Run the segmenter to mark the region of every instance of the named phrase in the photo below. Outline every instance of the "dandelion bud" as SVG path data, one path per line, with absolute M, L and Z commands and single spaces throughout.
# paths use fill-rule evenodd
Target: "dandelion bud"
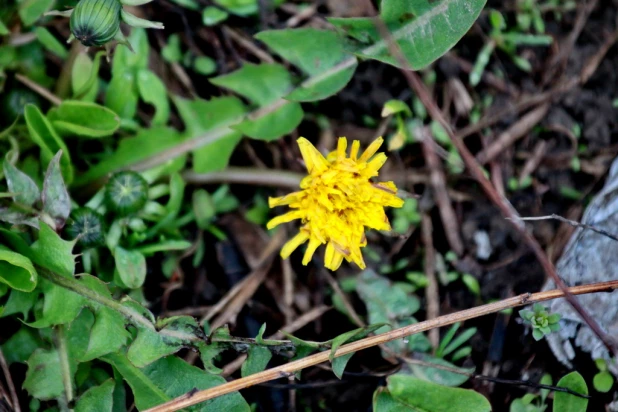
M 74 37 L 86 46 L 101 46 L 113 39 L 120 29 L 120 22 L 122 6 L 119 0 L 81 0 L 76 6 L 70 17 L 70 28 Z

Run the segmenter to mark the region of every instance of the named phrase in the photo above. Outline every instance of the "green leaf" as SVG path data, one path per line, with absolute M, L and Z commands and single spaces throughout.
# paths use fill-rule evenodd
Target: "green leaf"
M 47 169 L 43 185 L 43 190 L 41 195 L 41 199 L 43 204 L 43 211 L 55 220 L 56 227 L 62 227 L 70 214 L 71 208 L 71 201 L 63 177 L 61 169 L 61 160 L 62 152 L 60 151 L 51 160 Z
M 199 56 L 194 59 L 193 65 L 193 69 L 198 73 L 202 75 L 209 75 L 215 72 L 217 68 L 216 63 L 214 60 L 206 56 Z
M 193 192 L 192 202 L 196 223 L 200 229 L 205 230 L 211 225 L 212 221 L 216 214 L 215 204 L 209 193 L 203 189 L 198 189 Z
M 60 358 L 57 349 L 46 350 L 39 347 L 30 357 L 27 362 L 28 368 L 23 386 L 32 397 L 43 400 L 49 400 L 59 397 L 64 391 L 60 362 Z
M 4 249 L 0 245 L 0 281 L 8 285 L 14 289 L 25 292 L 31 292 L 37 286 L 38 274 L 33 265 L 30 259 L 20 254 Z
M 75 271 L 75 256 L 71 253 L 75 245 L 75 241 L 65 241 L 50 227 L 45 222 L 40 222 L 39 239 L 32 244 L 30 257 L 34 263 L 50 270 L 60 275 L 68 278 L 72 278 Z
M 405 116 L 412 116 L 411 110 L 407 104 L 404 101 L 396 99 L 393 99 L 386 102 L 383 107 L 381 114 L 382 117 L 385 117 L 396 114 L 401 114 Z
M 133 28 L 130 35 L 127 39 L 133 48 L 133 51 L 126 47 L 120 47 L 115 50 L 112 67 L 112 79 L 126 71 L 130 71 L 135 74 L 138 70 L 148 68 L 149 53 L 150 47 L 146 31 L 141 28 Z
M 209 26 L 213 26 L 227 19 L 229 15 L 228 13 L 216 7 L 208 6 L 203 9 L 202 16 L 202 21 L 204 25 Z
M 235 148 L 242 138 L 241 134 L 230 129 L 224 129 L 239 122 L 246 113 L 245 105 L 237 98 L 229 97 L 218 98 L 208 101 L 200 99 L 189 100 L 174 96 L 173 100 L 180 115 L 185 125 L 187 138 L 194 138 L 216 129 L 223 129 L 224 136 L 217 141 L 203 146 L 193 152 L 193 168 L 196 173 L 206 173 L 221 170 L 227 167 L 230 158 Z
M 9 31 L 5 24 L 0 20 L 0 36 L 3 36 L 9 34 Z
M 155 114 L 152 119 L 152 125 L 165 125 L 169 119 L 170 111 L 170 107 L 165 84 L 160 80 L 158 76 L 151 71 L 146 69 L 141 69 L 137 75 L 137 85 L 139 93 L 143 101 L 154 106 L 155 110 Z
M 43 295 L 44 293 L 44 301 L 42 311 L 37 317 L 36 321 L 26 324 L 34 328 L 44 328 L 55 325 L 67 324 L 75 320 L 86 304 L 85 299 L 81 296 L 60 286 L 54 284 L 45 280 L 41 280 Z
M 310 85 L 302 85 L 285 98 L 294 101 L 314 101 L 326 98 L 341 90 L 349 81 L 354 74 L 357 64 L 356 58 L 345 50 L 344 39 L 333 31 L 304 28 L 266 31 L 257 34 L 256 38 L 262 41 L 283 58 L 300 68 L 304 73 L 315 78 Z M 343 70 L 330 70 L 341 64 L 346 66 Z
M 491 406 L 487 399 L 482 395 L 472 390 L 457 388 L 447 387 L 406 375 L 398 374 L 390 376 L 387 380 L 388 384 L 387 389 L 395 400 L 405 405 L 412 411 L 451 412 L 491 412 Z
M 360 274 L 356 285 L 356 289 L 359 295 L 367 307 L 368 318 L 369 324 L 374 324 L 378 323 L 389 324 L 393 327 L 397 327 L 401 326 L 398 321 L 401 319 L 409 318 L 420 309 L 420 302 L 416 296 L 408 293 L 396 284 L 394 284 L 384 277 L 377 275 L 373 270 L 365 270 Z M 405 353 L 407 350 L 407 344 L 402 340 L 388 343 L 387 346 L 398 353 Z M 386 331 L 390 326 L 386 326 L 380 331 Z
M 353 330 L 340 335 L 331 340 L 331 348 L 329 358 L 331 362 L 333 371 L 340 380 L 346 367 L 347 363 L 354 353 L 352 353 L 341 356 L 335 358 L 334 355 L 341 345 L 361 339 L 373 332 L 381 328 L 385 324 L 381 323 L 380 324 L 370 325 L 366 327 Z
M 108 86 L 105 97 L 105 106 L 112 110 L 119 116 L 124 119 L 132 119 L 135 115 L 137 111 L 138 99 L 138 93 L 136 89 L 135 75 L 132 71 L 126 70 L 114 75 Z M 114 61 L 119 60 L 116 54 Z M 119 50 L 126 50 L 122 46 Z
M 553 412 L 582 412 L 587 410 L 588 400 L 565 392 L 554 392 Z M 588 389 L 584 379 L 578 372 L 571 372 L 560 379 L 556 386 L 560 387 L 567 388 L 573 391 L 584 395 L 588 395 Z
M 40 17 L 52 7 L 54 0 L 27 0 L 20 2 L 18 13 L 21 19 L 25 26 L 30 26 L 34 24 Z
M 65 100 L 59 107 L 50 112 L 48 116 L 56 130 L 64 135 L 84 137 L 85 138 L 99 138 L 112 135 L 118 128 L 120 124 L 120 120 L 117 114 L 110 109 L 92 102 L 71 100 Z
M 422 69 L 440 57 L 456 44 L 470 28 L 476 20 L 485 4 L 486 0 L 449 0 L 437 1 L 421 0 L 413 2 L 406 0 L 384 0 L 382 4 L 382 16 L 391 32 L 392 38 L 400 48 L 408 66 L 415 70 Z M 358 56 L 377 60 L 402 68 L 400 62 L 391 54 L 387 41 L 382 39 L 379 31 L 371 18 L 337 18 L 328 20 L 336 27 L 360 42 L 353 50 Z
M 163 127 L 152 127 L 152 128 L 140 130 L 135 136 L 125 138 L 120 141 L 119 146 L 115 153 L 109 156 L 99 163 L 89 168 L 87 172 L 80 176 L 75 183 L 76 186 L 82 186 L 90 182 L 101 178 L 116 170 L 123 169 L 130 165 L 165 151 L 183 140 L 179 132 L 171 128 Z
M 161 52 L 162 56 L 167 62 L 172 63 L 178 63 L 182 58 L 182 54 L 180 46 L 180 38 L 178 34 L 171 34 L 168 39 L 168 43 L 162 48 Z
M 251 345 L 247 353 L 248 357 L 241 367 L 241 376 L 243 377 L 263 371 L 272 357 L 272 352 L 268 348 L 261 346 L 255 345 Z
M 95 313 L 95 319 L 91 329 L 87 346 L 84 353 L 79 360 L 83 362 L 95 359 L 109 353 L 115 352 L 125 345 L 130 336 L 129 332 L 125 329 L 126 319 L 118 312 L 110 308 L 92 300 L 87 300 L 86 304 Z M 84 275 L 80 278 L 80 282 L 99 295 L 111 300 L 112 297 L 105 283 L 99 279 L 89 275 Z
M 185 362 L 181 359 L 172 356 L 162 359 L 143 369 L 136 368 L 127 358 L 120 354 L 110 354 L 101 359 L 114 366 L 127 382 L 133 391 L 136 407 L 140 410 L 150 408 L 193 390 L 202 390 L 226 383 L 224 378 L 210 374 Z M 204 412 L 216 411 L 237 412 L 249 412 L 250 408 L 240 394 L 236 392 L 201 403 L 189 410 Z
M 462 373 L 457 373 L 446 370 L 413 363 L 409 364 L 411 370 L 415 377 L 419 378 L 441 385 L 456 387 L 461 385 L 470 378 L 468 375 L 474 372 L 474 368 L 460 368 L 453 364 L 443 359 L 427 355 L 421 355 L 419 359 L 429 363 L 448 367 L 452 369 L 458 369 L 462 371 Z
M 139 367 L 143 367 L 150 364 L 163 357 L 174 353 L 184 347 L 192 347 L 196 346 L 203 334 L 196 320 L 189 316 L 178 316 L 164 319 L 159 326 L 160 328 L 159 332 L 146 328 L 139 328 L 137 336 L 127 352 L 127 356 L 133 365 Z
M 289 72 L 282 66 L 277 64 L 262 64 L 258 65 L 247 63 L 240 69 L 229 74 L 209 79 L 213 84 L 229 89 L 245 97 L 258 106 L 265 106 L 272 103 L 291 91 L 292 85 Z M 263 140 L 274 140 L 290 132 L 296 128 L 302 119 L 303 113 L 301 106 L 297 103 L 284 103 L 274 111 L 258 119 L 249 119 L 232 127 L 250 137 Z
M 75 58 L 71 73 L 71 84 L 74 98 L 77 98 L 81 94 L 80 99 L 86 101 L 95 101 L 98 91 L 98 71 L 99 65 L 95 65 L 87 53 L 79 53 Z M 94 81 L 90 82 L 91 77 L 94 77 Z
M 144 255 L 138 251 L 132 250 L 127 250 L 119 246 L 114 249 L 114 257 L 116 269 L 121 280 L 124 285 L 131 289 L 136 289 L 142 286 L 145 280 L 146 272 L 147 269 Z
M 603 371 L 596 374 L 593 379 L 593 386 L 597 391 L 602 393 L 606 393 L 610 391 L 614 384 L 614 379 L 612 375 L 607 371 Z
M 149 256 L 155 253 L 165 251 L 178 251 L 185 250 L 192 246 L 192 242 L 181 240 L 165 240 L 167 241 L 162 241 L 152 244 L 143 245 L 135 249 L 136 250 L 147 256 Z
M 25 363 L 35 350 L 43 345 L 43 343 L 37 334 L 30 328 L 26 326 L 23 326 L 5 342 L 0 346 L 6 358 L 6 360 L 9 365 L 16 362 Z
M 9 297 L 5 304 L 3 311 L 0 315 L 0 317 L 5 317 L 17 314 L 21 314 L 25 321 L 29 312 L 33 308 L 34 304 L 37 299 L 37 293 L 25 292 L 17 290 L 11 290 Z
M 14 199 L 17 202 L 31 207 L 36 201 L 40 199 L 40 192 L 38 187 L 34 181 L 26 174 L 20 171 L 5 158 L 3 165 L 3 169 L 8 188 L 11 193 L 15 194 Z
M 37 27 L 33 30 L 37 38 L 46 49 L 60 58 L 65 59 L 68 57 L 68 52 L 63 44 L 50 33 L 46 28 L 42 27 Z
M 113 392 L 115 387 L 115 383 L 113 379 L 109 379 L 99 386 L 92 387 L 82 394 L 76 402 L 74 412 L 89 412 L 93 411 L 108 412 L 112 412 L 113 406 Z
M 394 398 L 388 391 L 385 387 L 380 387 L 374 392 L 373 399 L 373 412 L 419 412 L 419 410 L 408 405 Z
M 40 147 L 42 164 L 48 164 L 57 152 L 62 151 L 62 155 L 60 159 L 60 163 L 63 177 L 66 183 L 69 184 L 73 181 L 73 170 L 68 150 L 65 144 L 56 132 L 49 121 L 41 112 L 38 107 L 32 104 L 27 104 L 24 109 L 24 114 L 28 130 L 32 141 Z

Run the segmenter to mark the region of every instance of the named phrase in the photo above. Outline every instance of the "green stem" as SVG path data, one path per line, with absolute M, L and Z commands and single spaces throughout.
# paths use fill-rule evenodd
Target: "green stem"
M 67 409 L 71 412 L 70 404 L 74 397 L 73 386 L 73 382 L 69 358 L 64 325 L 58 325 L 55 330 L 56 332 L 56 344 L 60 362 L 60 366 L 67 404 Z

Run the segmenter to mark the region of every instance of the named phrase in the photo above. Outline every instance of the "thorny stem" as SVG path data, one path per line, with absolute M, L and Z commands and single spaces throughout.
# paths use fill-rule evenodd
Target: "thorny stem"
M 526 229 L 524 224 L 519 219 L 519 214 L 505 197 L 500 195 L 489 180 L 485 176 L 481 167 L 460 137 L 456 136 L 451 126 L 442 113 L 419 76 L 409 68 L 409 65 L 394 37 L 386 25 L 380 18 L 376 17 L 374 21 L 380 33 L 387 43 L 390 51 L 402 68 L 401 71 L 411 87 L 426 108 L 431 117 L 442 126 L 457 149 L 467 168 L 480 185 L 485 193 L 520 235 L 534 254 L 546 273 L 565 294 L 565 298 L 573 308 L 601 341 L 611 354 L 618 356 L 618 351 L 614 342 L 600 327 L 598 323 L 591 317 L 576 298 L 568 292 L 568 287 L 558 275 L 553 264 L 549 259 L 538 242 Z M 587 68 L 585 73 L 576 82 L 585 82 L 589 77 L 591 68 Z M 616 40 L 618 33 L 614 33 L 610 39 L 612 45 Z M 367 0 L 367 4 L 375 11 L 371 1 Z M 601 59 L 597 55 L 597 60 Z
M 454 324 L 507 309 L 544 301 L 565 297 L 565 293 L 559 289 L 535 293 L 528 293 L 443 316 L 397 329 L 377 335 L 372 336 L 341 346 L 333 356 L 338 357 L 433 329 Z M 192 391 L 186 394 L 160 405 L 147 410 L 146 412 L 172 412 L 227 394 L 265 382 L 290 376 L 297 371 L 328 361 L 331 351 L 324 351 L 304 358 L 208 389 L 197 392 Z M 574 295 L 603 292 L 609 292 L 618 289 L 618 281 L 612 281 L 572 287 L 567 292 Z

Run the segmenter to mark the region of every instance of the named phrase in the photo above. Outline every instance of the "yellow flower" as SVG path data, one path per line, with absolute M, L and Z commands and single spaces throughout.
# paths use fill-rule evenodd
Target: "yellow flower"
M 344 259 L 355 263 L 362 269 L 366 268 L 360 248 L 366 246 L 365 227 L 378 230 L 391 230 L 390 224 L 383 207 L 401 207 L 404 201 L 397 197 L 397 188 L 393 182 L 374 183 L 369 180 L 378 175 L 378 171 L 388 159 L 384 153 L 375 154 L 384 141 L 381 137 L 377 139 L 358 157 L 360 142 L 355 140 L 347 157 L 347 140 L 343 137 L 338 140 L 337 149 L 329 154 L 326 158 L 305 138 L 298 139 L 300 150 L 309 174 L 301 181 L 300 190 L 279 198 L 269 198 L 269 207 L 287 205 L 294 210 L 270 220 L 267 225 L 268 230 L 291 220 L 301 219 L 303 224 L 298 234 L 286 243 L 281 250 L 281 255 L 284 259 L 289 257 L 294 250 L 307 241 L 309 241 L 302 263 L 307 265 L 318 247 L 326 243 L 325 266 L 333 271 L 339 267 Z

